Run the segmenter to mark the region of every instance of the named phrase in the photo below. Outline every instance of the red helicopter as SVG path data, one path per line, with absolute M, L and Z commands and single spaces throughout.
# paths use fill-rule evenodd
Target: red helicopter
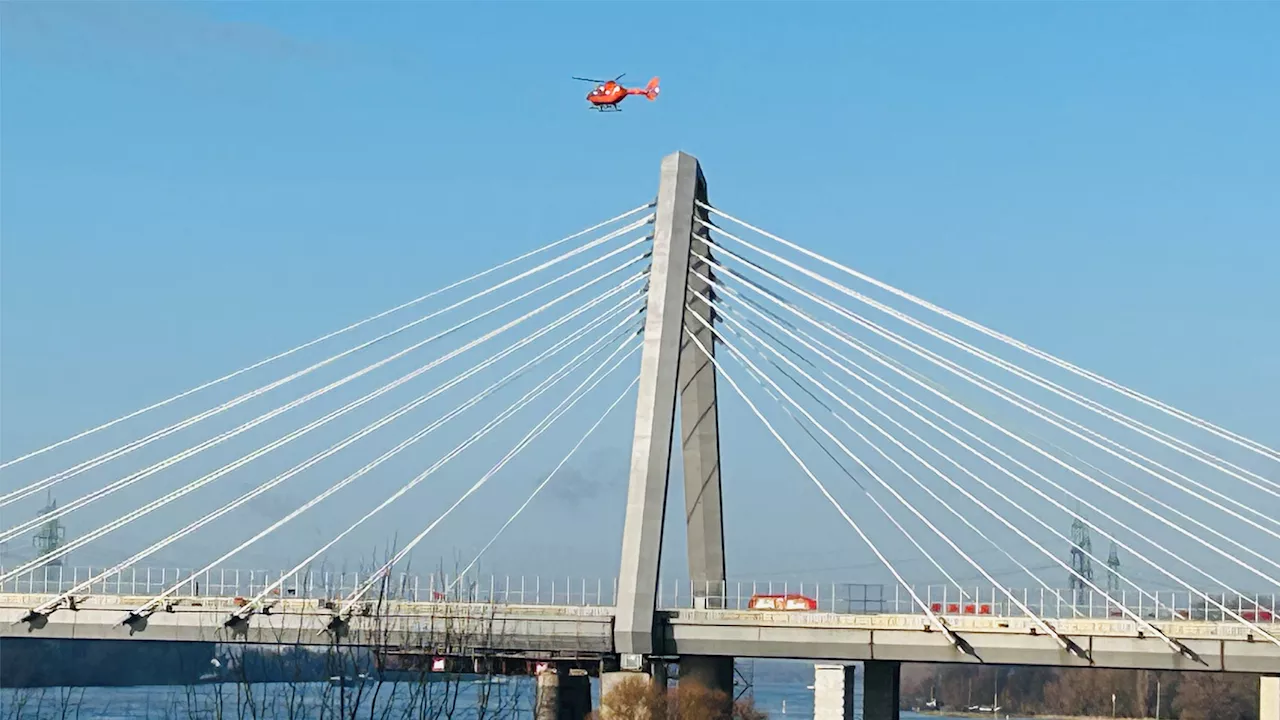
M 611 80 L 600 80 L 577 77 L 572 78 L 581 81 L 596 83 L 596 87 L 585 97 L 591 104 L 589 108 L 600 111 L 621 111 L 619 104 L 624 98 L 630 95 L 641 95 L 652 101 L 656 99 L 659 93 L 659 77 L 653 77 L 643 89 L 622 87 L 617 81 L 626 74 L 624 73 Z

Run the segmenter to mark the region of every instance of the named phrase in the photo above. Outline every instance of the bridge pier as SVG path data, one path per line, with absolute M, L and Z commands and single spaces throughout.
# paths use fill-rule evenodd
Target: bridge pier
M 1280 720 L 1280 676 L 1262 676 L 1260 682 L 1260 693 L 1259 720 Z
M 687 684 L 700 686 L 709 690 L 723 692 L 730 702 L 733 698 L 734 658 L 686 655 L 680 656 L 678 684 L 683 685 Z
M 585 673 L 575 673 L 566 665 L 559 664 L 537 675 L 534 720 L 584 720 L 590 713 L 592 709 L 590 677 Z
M 615 716 L 605 705 L 603 701 L 608 696 L 620 685 L 630 680 L 638 678 L 651 683 L 664 699 L 669 680 L 667 664 L 662 661 L 650 660 L 647 671 L 625 670 L 608 671 L 600 673 L 600 696 L 599 715 L 602 720 L 614 720 Z
M 863 720 L 899 720 L 900 684 L 900 663 L 895 661 L 866 661 L 864 665 Z
M 852 720 L 856 717 L 855 706 L 855 688 L 856 666 L 839 664 L 815 664 L 814 701 L 814 720 Z

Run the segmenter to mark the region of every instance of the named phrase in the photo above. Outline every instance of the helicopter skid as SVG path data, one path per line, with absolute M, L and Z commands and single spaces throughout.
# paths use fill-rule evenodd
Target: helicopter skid
M 622 109 L 616 105 L 600 105 L 598 106 L 592 106 L 588 109 L 600 112 L 622 112 Z

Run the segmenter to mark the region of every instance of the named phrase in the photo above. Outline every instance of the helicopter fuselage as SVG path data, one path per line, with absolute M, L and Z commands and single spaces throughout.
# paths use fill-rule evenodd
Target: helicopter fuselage
M 585 98 L 595 106 L 615 105 L 623 99 L 627 94 L 624 88 L 618 84 L 612 81 L 596 87 Z

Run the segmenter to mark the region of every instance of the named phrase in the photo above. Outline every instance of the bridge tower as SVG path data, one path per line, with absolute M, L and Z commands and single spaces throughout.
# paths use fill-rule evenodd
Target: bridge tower
M 714 335 L 695 318 L 685 318 L 686 308 L 712 323 L 716 320 L 710 307 L 692 294 L 695 290 L 713 298 L 713 289 L 691 272 L 691 268 L 711 278 L 711 270 L 691 252 L 711 257 L 693 218 L 708 219 L 695 200 L 707 203 L 707 185 L 697 159 L 680 151 L 662 160 L 653 237 L 653 245 L 618 588 L 615 640 L 623 671 L 653 671 L 652 657 L 670 654 L 661 637 L 655 637 L 655 617 L 669 473 L 677 407 L 680 417 L 688 557 L 695 607 L 719 608 L 723 601 L 726 574 L 721 501 L 719 439 L 714 365 L 683 335 L 686 327 L 714 355 Z M 733 658 L 681 656 L 680 680 L 692 679 L 706 687 L 733 695 Z

